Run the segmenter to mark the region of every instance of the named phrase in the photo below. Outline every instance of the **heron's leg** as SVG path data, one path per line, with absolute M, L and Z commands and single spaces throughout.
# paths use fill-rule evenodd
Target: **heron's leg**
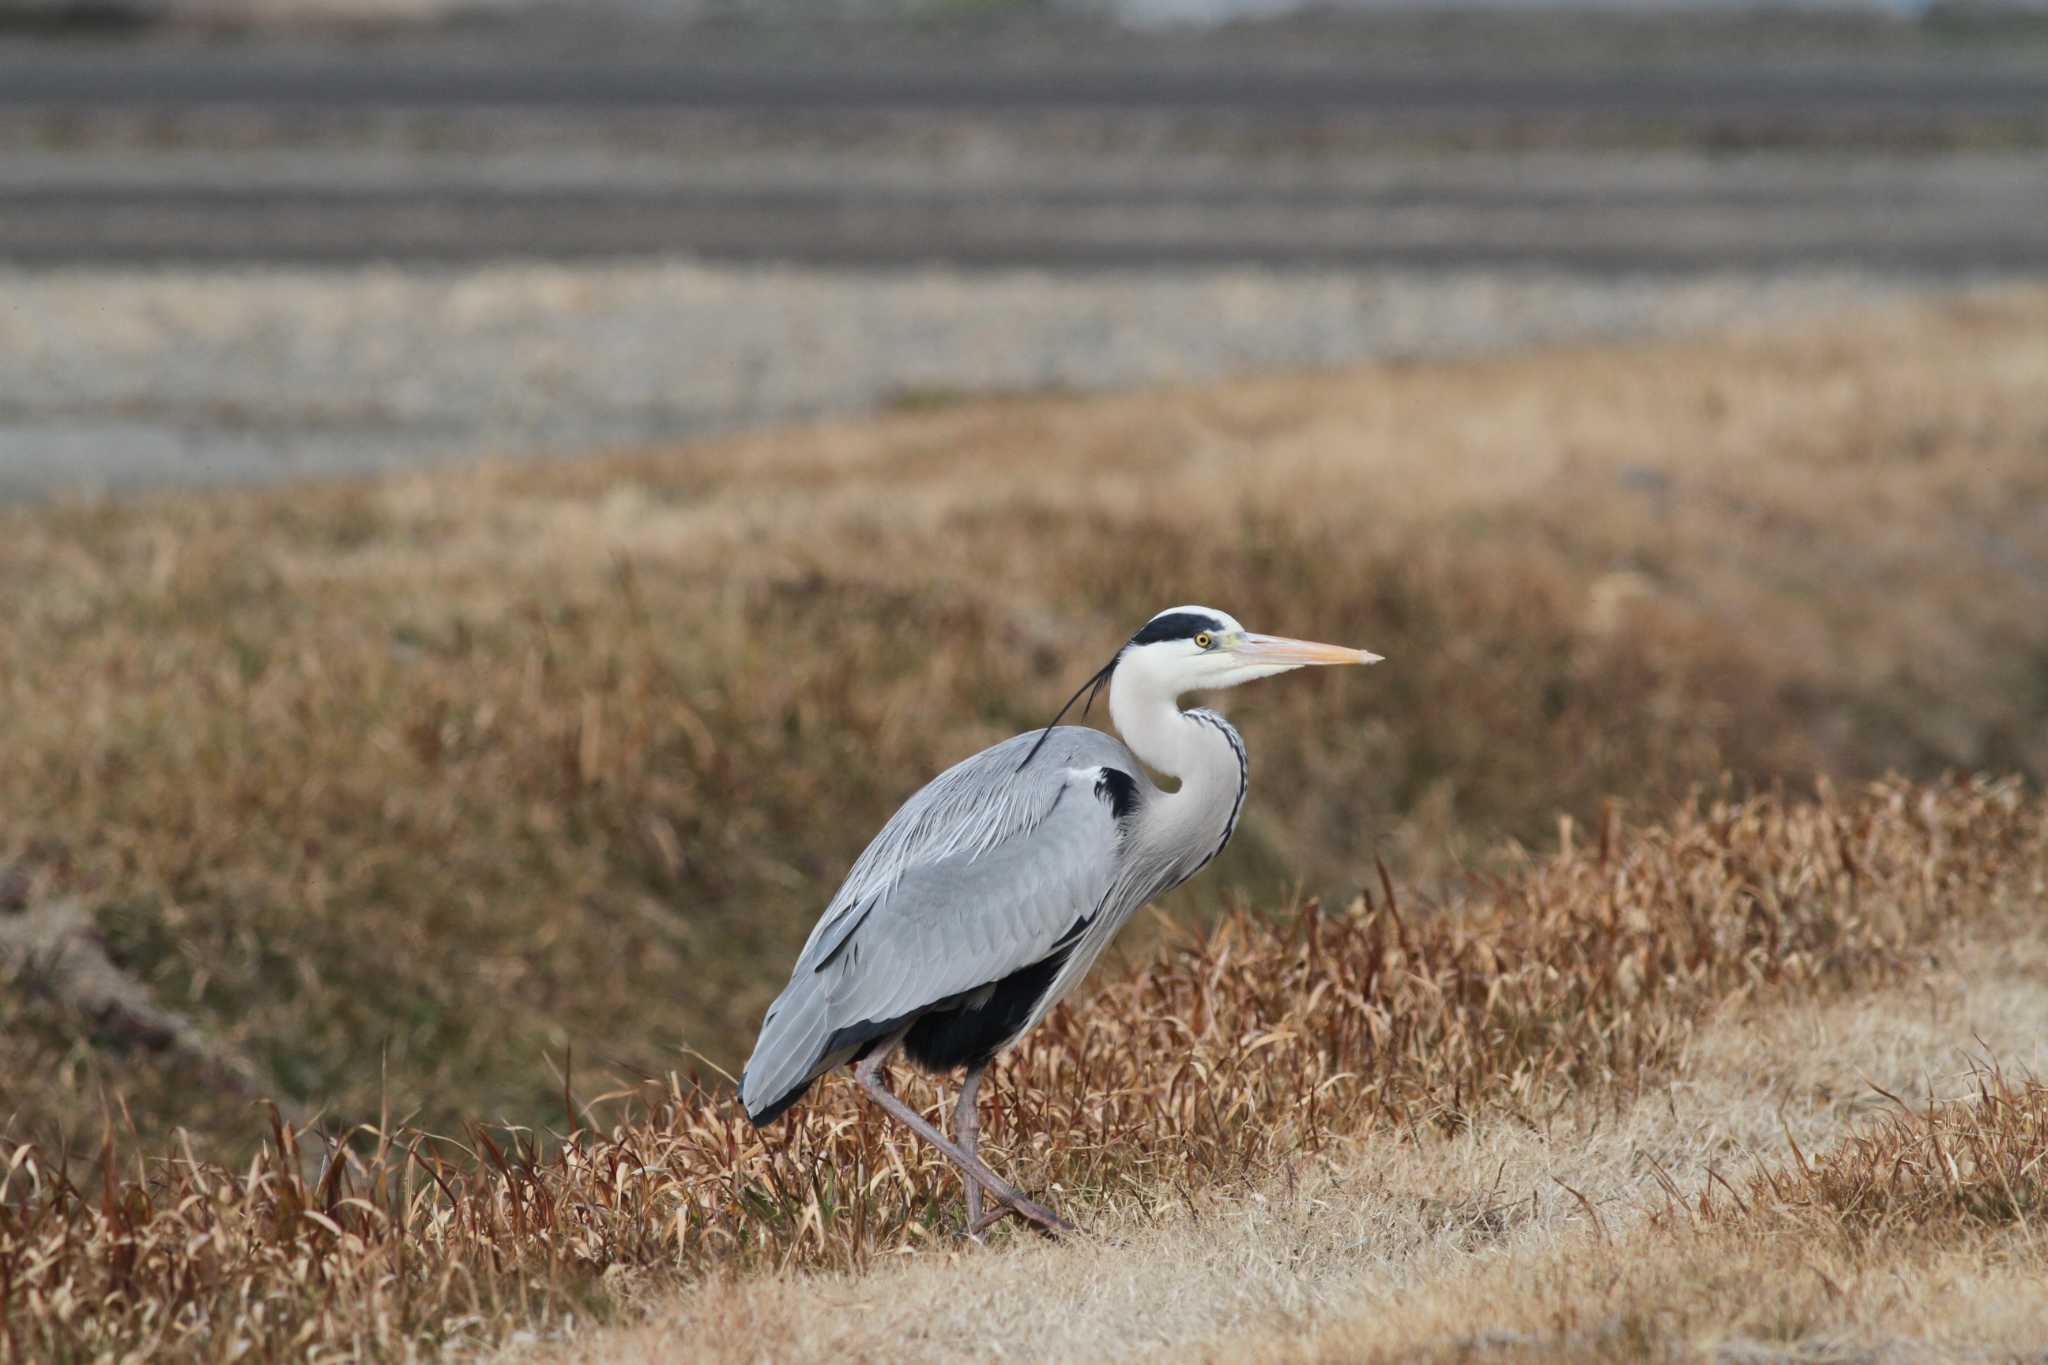
M 966 1178 L 981 1185 L 993 1197 L 1048 1232 L 1074 1232 L 1075 1228 L 1050 1210 L 1032 1200 L 1001 1179 L 982 1162 L 948 1140 L 914 1110 L 880 1084 L 880 1069 L 898 1040 L 890 1039 L 855 1064 L 855 1078 L 869 1097 L 893 1117 L 931 1143 L 958 1166 Z
M 955 1107 L 955 1137 L 968 1157 L 978 1160 L 979 1129 L 977 1099 L 978 1087 L 988 1064 L 984 1063 L 968 1068 Z M 965 1232 L 970 1238 L 978 1240 L 981 1232 L 1013 1211 L 1010 1205 L 1002 1204 L 985 1219 L 981 1207 L 981 1186 L 974 1179 L 963 1179 L 966 1198 Z

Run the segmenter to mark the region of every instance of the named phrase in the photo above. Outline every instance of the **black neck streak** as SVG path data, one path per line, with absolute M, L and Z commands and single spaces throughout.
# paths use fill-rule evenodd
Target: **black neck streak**
M 1238 764 L 1238 784 L 1231 811 L 1220 839 L 1215 846 L 1183 879 L 1194 876 L 1220 853 L 1232 837 L 1248 794 L 1249 776 L 1248 755 L 1236 730 L 1214 712 L 1204 709 L 1196 709 L 1183 713 L 1188 720 L 1210 726 L 1223 736 L 1230 746 Z

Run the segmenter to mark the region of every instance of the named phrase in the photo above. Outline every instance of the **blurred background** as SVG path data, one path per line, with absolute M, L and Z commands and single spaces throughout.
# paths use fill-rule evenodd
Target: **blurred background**
M 965 392 L 1107 386 L 1741 320 L 2039 269 L 2048 259 L 2048 5 L 2039 0 L 1745 5 L 1722 0 L 1587 5 L 1141 0 L 0 0 L 0 329 L 0 492 L 244 479 L 672 437 Z
M 16 1129 L 96 1134 L 110 1103 L 149 1136 L 182 1125 L 225 1152 L 257 1140 L 251 1100 L 274 1095 L 294 1117 L 553 1120 L 569 1055 L 606 1078 L 737 1063 L 807 927 L 871 832 L 921 780 L 970 750 L 1035 724 L 1153 610 L 1207 600 L 1258 628 L 1354 642 L 1389 656 L 1369 677 L 1293 679 L 1231 701 L 1254 758 L 1254 801 L 1229 855 L 1168 913 L 1350 894 L 1384 861 L 1424 908 L 1610 817 L 1653 820 L 1690 795 L 1964 767 L 2042 777 L 2048 750 L 2048 3 L 1368 3 L 1364 0 L 0 0 L 0 1086 Z

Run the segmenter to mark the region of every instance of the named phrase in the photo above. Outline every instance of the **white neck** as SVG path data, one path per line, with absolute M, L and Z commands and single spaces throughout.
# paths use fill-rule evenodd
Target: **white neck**
M 1138 676 L 1128 678 L 1121 668 L 1112 677 L 1109 702 L 1111 718 L 1123 740 L 1146 766 L 1180 781 L 1178 788 L 1151 801 L 1142 818 L 1148 843 L 1153 837 L 1187 847 L 1198 860 L 1210 856 L 1228 833 L 1243 793 L 1245 766 L 1233 733 L 1216 718 L 1199 720 L 1181 711 L 1175 698 Z

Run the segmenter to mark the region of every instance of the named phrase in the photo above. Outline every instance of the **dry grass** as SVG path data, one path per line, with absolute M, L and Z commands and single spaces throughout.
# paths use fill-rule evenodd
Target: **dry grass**
M 505 467 L 349 486 L 0 511 L 0 916 L 0 1073 L 8 1076 L 0 1282 L 9 1350 L 24 1356 L 406 1354 L 609 1314 L 662 1286 L 789 1270 L 726 1296 L 772 1342 L 816 1342 L 816 1325 L 761 1306 L 942 1244 L 958 1188 L 925 1153 L 874 1130 L 834 1089 L 789 1137 L 760 1142 L 718 1091 L 677 1078 L 591 1101 L 589 1074 L 668 1075 L 679 1041 L 734 1060 L 810 920 L 865 837 L 915 784 L 964 751 L 1039 722 L 1100 651 L 1161 604 L 1208 599 L 1258 626 L 1369 644 L 1391 659 L 1368 679 L 1288 678 L 1242 696 L 1256 792 L 1231 854 L 1179 901 L 1297 906 L 1138 935 L 1098 996 L 1035 1034 L 989 1097 L 991 1141 L 1026 1183 L 1134 1242 L 1359 1172 L 1359 1154 L 1413 1153 L 1412 1191 L 1447 1175 L 1436 1153 L 1467 1153 L 1424 1232 L 1439 1243 L 1517 1238 L 1477 1169 L 1507 1134 L 1629 1132 L 1704 1035 L 1757 1008 L 1871 990 L 1909 970 L 1945 934 L 2041 904 L 2044 812 L 2016 785 L 1905 782 L 1803 805 L 1745 793 L 1817 772 L 2048 771 L 2048 298 L 2037 292 L 1774 334 L 1254 381 L 1133 397 L 996 401 L 570 466 Z M 1522 1349 L 1569 1351 L 1591 1338 L 1540 1315 L 1611 1300 L 1563 1249 L 1600 1243 L 1541 1216 L 1563 1258 L 1468 1272 L 1440 1258 L 1442 1313 L 1520 1302 Z M 1393 1336 L 1294 1321 L 1280 1301 L 1244 1314 L 1281 1353 L 1418 1348 L 1449 1339 L 1414 1316 Z M 1624 1244 L 1622 1183 L 1565 1176 Z M 1100 1249 L 1011 1248 L 1040 1272 L 1114 1264 Z M 66 962 L 15 950 L 59 907 Z M 1274 1235 L 1212 1242 L 1216 1256 L 1291 1259 Z M 1720 1223 L 1688 1234 L 1802 1247 Z M 1625 828 L 1625 811 L 1676 810 L 1663 828 Z M 285 1103 L 267 1141 L 252 1095 Z
M 1695 1194 L 1671 1188 L 1665 1206 L 1625 1239 L 1586 1229 L 1535 1256 L 1505 1258 L 1424 1294 L 1393 1322 L 1340 1321 L 1281 1342 L 1240 1340 L 1225 1356 L 1258 1360 L 1474 1359 L 1521 1361 L 1751 1360 L 1760 1361 L 2031 1358 L 2048 1338 L 2048 1237 L 2048 1086 L 1988 1068 L 1976 1071 L 1977 1098 L 1904 1111 L 1815 1155 L 1797 1147 L 1741 1183 L 1702 1179 Z
M 1844 801 L 1719 803 L 1661 829 L 1609 832 L 1481 895 L 1460 915 L 1404 918 L 1391 900 L 1270 920 L 1241 915 L 1115 982 L 1083 1010 L 1062 1010 L 1016 1054 L 1027 1087 L 1000 1076 L 988 1129 L 1000 1160 L 1086 1218 L 1139 1226 L 1216 1192 L 1266 1182 L 1350 1139 L 1397 1147 L 1455 1140 L 1481 1126 L 1539 1129 L 1567 1107 L 1618 1114 L 1675 1067 L 1704 1019 L 1762 999 L 1812 998 L 1889 980 L 1937 935 L 2036 908 L 2048 890 L 2048 810 L 2010 784 L 1960 783 L 1924 789 L 1894 783 Z M 835 1085 L 784 1138 L 753 1135 L 724 1089 L 634 1098 L 610 1124 L 547 1150 L 529 1134 L 470 1130 L 463 1144 L 387 1127 L 331 1152 L 318 1179 L 302 1179 L 295 1134 L 279 1126 L 272 1151 L 238 1173 L 190 1160 L 101 1152 L 96 1194 L 50 1153 L 15 1147 L 0 1243 L 8 1327 L 20 1350 L 51 1357 L 136 1350 L 210 1358 L 296 1355 L 316 1346 L 376 1353 L 482 1338 L 604 1310 L 619 1289 L 687 1277 L 797 1268 L 849 1272 L 942 1238 L 958 1216 L 955 1183 L 929 1153 L 871 1124 Z M 1484 1227 L 1486 1210 L 1450 1208 L 1445 1216 Z
M 332 1132 L 392 1109 L 438 1127 L 472 1116 L 538 1124 L 560 1108 L 548 1063 L 574 1048 L 585 1074 L 662 1075 L 683 1043 L 734 1065 L 801 935 L 866 837 L 920 780 L 976 746 L 1040 722 L 1098 655 L 1159 605 L 1209 599 L 1257 626 L 1371 644 L 1392 661 L 1368 678 L 1287 678 L 1230 698 L 1253 755 L 1255 793 L 1232 851 L 1169 908 L 1284 899 L 1291 884 L 1343 904 L 1383 855 L 1421 902 L 1449 901 L 1505 838 L 1547 847 L 1563 810 L 1588 828 L 1609 796 L 1657 812 L 1694 784 L 1946 769 L 2048 772 L 2048 296 L 2019 294 L 1793 332 L 1262 380 L 1123 397 L 994 401 L 571 466 L 506 467 L 355 485 L 0 512 L 0 862 L 91 913 L 108 959 L 299 1111 L 324 1110 Z M 45 994 L 6 992 L 0 1046 L 16 1136 L 92 1143 L 110 1090 L 154 1141 L 186 1125 L 199 1153 L 240 1161 L 260 1133 L 246 1098 L 207 1084 L 190 1051 L 140 1048 Z
M 1978 1255 L 1899 1222 L 1871 1241 L 1838 1299 L 1803 1261 L 1836 1265 L 1847 1253 L 1779 1223 L 1764 1237 L 1734 1216 L 1757 1170 L 1794 1168 L 1793 1144 L 1816 1160 L 1899 1110 L 1876 1086 L 1918 1107 L 1976 1094 L 1985 1055 L 2048 1074 L 2048 946 L 2035 905 L 2022 904 L 2011 920 L 1959 920 L 1897 977 L 1844 992 L 1765 992 L 1715 1010 L 1689 1037 L 1669 1076 L 1626 1103 L 1600 1087 L 1583 1088 L 1536 1126 L 1501 1113 L 1458 1129 L 1336 1144 L 1263 1180 L 1194 1187 L 1187 1200 L 1123 1212 L 1078 1246 L 1012 1242 L 998 1253 L 902 1256 L 860 1273 L 718 1279 L 649 1301 L 644 1321 L 506 1353 L 514 1361 L 604 1362 L 675 1359 L 904 1361 L 998 1355 L 1027 1360 L 1126 1358 L 1246 1360 L 1459 1358 L 1510 1351 L 1540 1358 L 1759 1355 L 1804 1359 L 1891 1353 L 1921 1359 L 1941 1340 L 1968 1358 L 2022 1347 L 2048 1334 L 2048 1310 L 2023 1259 Z M 1623 1321 L 1666 1328 L 1655 1336 L 1614 1330 Z M 1703 1193 L 1716 1217 L 1694 1218 Z
M 1790 1169 L 1762 1172 L 1750 1182 L 1748 1202 L 1736 1202 L 1736 1216 L 1763 1230 L 1785 1229 L 1811 1237 L 1835 1237 L 1853 1251 L 1900 1233 L 1966 1243 L 1987 1234 L 2018 1230 L 2038 1265 L 2048 1270 L 2048 1242 L 2037 1239 L 2036 1229 L 2048 1215 L 2048 1085 L 2032 1079 L 2016 1081 L 1994 1068 L 1979 1074 L 1976 1100 L 1915 1109 L 1896 1099 L 1901 1112 L 1872 1131 L 1811 1159 L 1794 1147 Z M 1699 1210 L 1707 1218 L 1720 1212 L 1706 1194 Z

